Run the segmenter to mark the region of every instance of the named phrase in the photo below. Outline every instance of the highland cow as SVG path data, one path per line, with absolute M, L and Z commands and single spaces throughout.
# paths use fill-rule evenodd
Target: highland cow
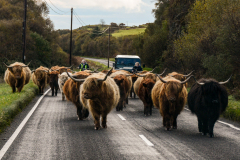
M 50 81 L 50 77 L 48 75 L 49 69 L 41 66 L 40 67 L 33 71 L 31 72 L 33 72 L 32 77 L 33 82 L 38 86 L 39 90 L 39 94 L 43 94 L 44 90 L 44 89 Z
M 66 72 L 64 72 L 60 75 L 58 75 L 58 82 L 59 88 L 62 94 L 62 101 L 64 101 L 65 100 L 65 96 L 63 91 L 63 87 L 65 83 L 69 78 Z M 72 75 L 72 73 L 68 73 L 71 75 Z
M 54 90 L 55 92 L 55 96 L 57 96 L 57 92 L 59 88 L 58 83 L 58 78 L 59 72 L 57 71 L 52 71 L 48 73 L 48 74 L 50 78 L 50 84 L 49 82 L 52 92 L 52 96 L 54 96 Z
M 208 132 L 210 137 L 214 137 L 213 130 L 215 123 L 219 117 L 221 113 L 223 113 L 225 110 L 228 104 L 228 95 L 226 90 L 223 84 L 228 83 L 231 77 L 226 81 L 224 82 L 217 82 L 216 80 L 212 79 L 201 79 L 194 84 L 190 90 L 188 94 L 188 105 L 191 112 L 197 115 L 198 121 L 198 128 L 200 133 L 201 131 L 203 135 L 206 135 Z
M 180 113 L 183 109 L 187 101 L 187 90 L 184 85 L 192 76 L 182 82 L 172 77 L 168 76 L 164 78 L 159 77 L 160 81 L 156 82 L 152 90 L 152 99 L 153 103 L 156 108 L 159 108 L 161 114 L 163 118 L 163 126 L 166 127 L 166 130 L 170 130 L 172 126 L 176 130 L 177 128 L 177 118 Z
M 28 65 L 18 62 L 16 62 L 8 66 L 4 63 L 7 68 L 7 70 L 5 72 L 4 78 L 5 82 L 11 86 L 13 94 L 15 91 L 16 93 L 16 87 L 18 90 L 18 92 L 22 92 L 21 91 L 24 86 L 25 85 L 29 83 L 31 76 L 31 71 L 28 66 L 30 63 L 30 61 Z

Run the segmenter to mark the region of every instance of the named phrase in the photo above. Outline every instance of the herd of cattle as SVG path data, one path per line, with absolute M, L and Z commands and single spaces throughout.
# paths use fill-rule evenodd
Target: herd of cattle
M 175 72 L 169 73 L 167 76 L 163 77 L 165 70 L 160 74 L 156 74 L 151 71 L 144 71 L 132 74 L 130 72 L 122 70 L 104 70 L 99 72 L 87 70 L 74 73 L 69 69 L 72 67 L 63 67 L 55 66 L 50 69 L 41 66 L 35 70 L 31 71 L 28 66 L 22 63 L 16 62 L 8 66 L 5 64 L 7 68 L 4 79 L 12 88 L 12 92 L 16 92 L 16 87 L 20 93 L 23 87 L 29 82 L 31 77 L 33 82 L 39 87 L 39 93 L 43 94 L 44 88 L 49 84 L 52 91 L 52 96 L 57 96 L 58 88 L 62 93 L 62 100 L 64 101 L 65 97 L 75 105 L 77 109 L 78 120 L 82 120 L 87 118 L 90 112 L 94 120 L 95 128 L 97 131 L 100 127 L 107 128 L 107 115 L 115 106 L 117 111 L 122 111 L 128 102 L 128 96 L 132 97 L 132 91 L 134 91 L 134 99 L 136 94 L 142 101 L 144 106 L 144 112 L 145 116 L 151 115 L 153 106 L 159 109 L 162 117 L 163 117 L 163 126 L 168 130 L 172 129 L 177 129 L 177 117 L 183 109 L 187 102 L 190 110 L 197 115 L 199 132 L 205 135 L 208 133 L 210 137 L 214 137 L 213 128 L 215 123 L 221 114 L 226 108 L 228 104 L 228 94 L 223 84 L 229 82 L 230 78 L 224 82 L 218 82 L 213 79 L 204 79 L 196 80 L 192 73 L 185 75 Z M 196 82 L 192 87 L 188 94 L 187 89 L 187 82 L 192 76 Z

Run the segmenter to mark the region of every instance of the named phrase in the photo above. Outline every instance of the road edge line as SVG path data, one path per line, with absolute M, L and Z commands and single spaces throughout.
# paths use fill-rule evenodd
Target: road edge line
M 124 121 L 125 120 L 126 120 L 122 115 L 118 114 L 117 114 L 120 119 Z
M 43 98 L 51 89 L 48 89 L 38 100 L 34 106 L 27 115 L 18 127 L 14 132 L 12 135 L 5 144 L 0 151 L 0 160 L 1 160 L 9 148 L 12 144 L 14 140 L 15 140 L 18 135 L 29 119 L 36 109 Z
M 143 135 L 139 135 L 142 140 L 149 146 L 154 146 L 153 143 L 152 143 Z

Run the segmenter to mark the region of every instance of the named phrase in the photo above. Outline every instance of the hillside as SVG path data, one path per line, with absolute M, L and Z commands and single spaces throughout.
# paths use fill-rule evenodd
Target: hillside
M 113 33 L 112 36 L 117 38 L 120 37 L 130 35 L 137 35 L 143 33 L 144 33 L 146 28 L 135 28 L 137 29 L 123 30 L 118 30 Z

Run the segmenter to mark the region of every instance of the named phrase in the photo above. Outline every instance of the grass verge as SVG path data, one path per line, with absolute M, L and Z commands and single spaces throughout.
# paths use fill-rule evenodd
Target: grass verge
M 38 93 L 38 87 L 31 81 L 30 80 L 29 84 L 25 85 L 23 89 L 20 93 L 16 92 L 17 93 L 12 93 L 12 89 L 11 88 L 8 84 L 2 83 L 0 85 L 0 100 L 1 98 L 0 105 L 0 134 L 6 127 L 6 126 L 10 125 L 10 124 L 15 116 L 24 109 L 27 105 Z
M 89 65 L 91 69 L 96 70 L 97 69 L 99 71 L 105 70 L 109 70 L 111 68 L 109 68 L 105 65 L 99 62 L 97 62 L 90 60 L 86 60 Z
M 233 96 L 230 95 L 228 98 L 229 102 L 228 100 L 228 106 L 226 110 L 223 114 L 223 117 L 228 119 L 231 120 L 240 122 L 240 101 L 235 100 L 233 97 Z

